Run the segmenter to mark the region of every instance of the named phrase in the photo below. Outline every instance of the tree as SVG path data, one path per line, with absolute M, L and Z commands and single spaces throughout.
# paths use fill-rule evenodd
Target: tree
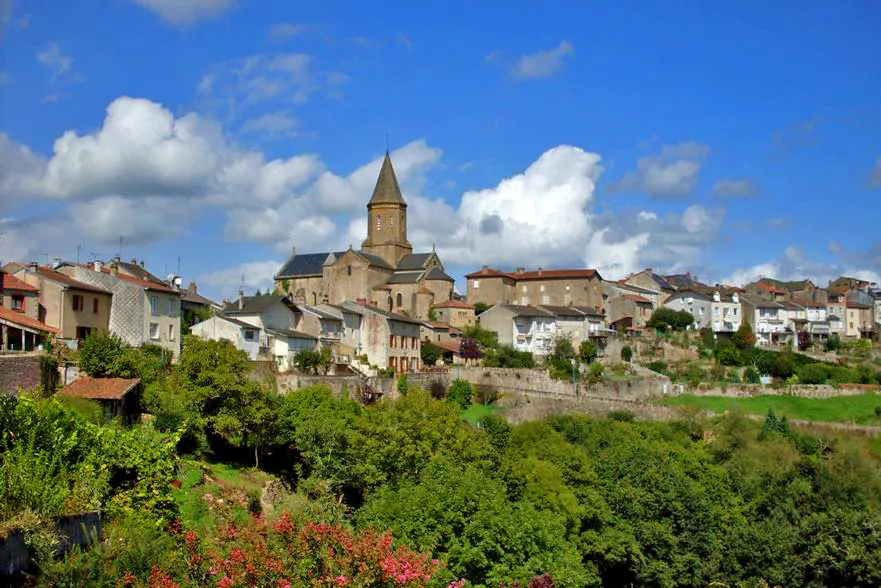
M 400 395 L 406 395 L 409 391 L 409 387 L 408 378 L 406 374 L 401 374 L 397 380 L 397 390 Z
M 423 366 L 435 366 L 441 357 L 441 350 L 430 343 L 431 342 L 426 341 L 422 343 L 420 350 L 421 359 Z
M 463 337 L 477 341 L 481 348 L 486 349 L 498 347 L 497 333 L 484 329 L 478 325 L 468 326 L 463 329 Z
M 743 321 L 732 337 L 732 341 L 737 348 L 741 350 L 752 348 L 755 345 L 756 339 L 751 327 L 748 322 Z
M 104 330 L 94 330 L 81 344 L 79 350 L 81 369 L 91 377 L 136 378 L 140 376 L 138 359 L 136 351 L 117 335 Z
M 475 310 L 475 315 L 479 315 L 487 310 L 493 306 L 482 302 L 478 302 L 474 304 Z
M 646 324 L 647 327 L 659 329 L 664 331 L 670 329 L 677 331 L 684 330 L 694 324 L 695 320 L 693 315 L 686 311 L 677 311 L 666 307 L 662 307 L 655 310 Z
M 621 357 L 622 361 L 630 363 L 633 355 L 633 351 L 629 345 L 625 345 L 621 351 Z
M 428 320 L 433 321 L 437 321 L 437 312 L 434 306 L 431 306 L 428 311 L 427 316 Z
M 589 340 L 583 340 L 579 347 L 579 358 L 581 362 L 590 364 L 598 355 L 598 349 L 594 342 Z
M 842 343 L 840 338 L 838 334 L 831 334 L 824 343 L 824 349 L 827 351 L 836 351 L 841 349 Z
M 468 381 L 457 378 L 451 382 L 446 398 L 450 402 L 457 404 L 462 408 L 465 408 L 471 404 L 473 392 L 473 389 L 471 385 Z
M 333 364 L 333 360 L 331 351 L 329 347 L 324 347 L 319 350 L 308 349 L 304 348 L 297 351 L 294 355 L 293 361 L 298 370 L 306 374 L 319 374 L 324 375 L 328 373 Z

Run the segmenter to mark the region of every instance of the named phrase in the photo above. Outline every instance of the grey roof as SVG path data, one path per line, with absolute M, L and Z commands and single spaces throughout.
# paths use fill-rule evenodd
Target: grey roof
M 557 316 L 566 316 L 570 317 L 583 318 L 586 314 L 574 307 L 550 305 L 541 305 L 539 308 L 550 312 Z
M 216 319 L 217 318 L 224 320 L 242 328 L 254 330 L 260 330 L 260 328 L 256 326 L 223 314 L 219 314 L 221 315 L 216 315 Z
M 423 273 L 422 271 L 409 271 L 405 272 L 397 272 L 388 279 L 387 284 L 407 284 L 418 283 Z
M 494 308 L 498 307 L 507 310 L 517 316 L 545 316 L 550 317 L 554 316 L 553 313 L 538 307 L 526 305 L 500 304 L 493 307 Z
M 417 254 L 408 254 L 401 258 L 398 264 L 397 268 L 399 271 L 404 270 L 420 270 L 425 268 L 425 266 L 430 259 L 433 253 L 421 253 Z
M 211 300 L 187 288 L 182 288 L 180 291 L 182 302 L 205 306 L 217 306 L 217 304 Z
M 313 336 L 306 333 L 288 329 L 268 329 L 267 327 L 266 331 L 274 334 L 283 336 L 289 338 L 308 339 L 312 340 L 316 340 L 316 337 Z
M 376 255 L 368 253 L 362 250 L 358 250 L 357 254 L 363 257 L 368 261 L 370 265 L 377 267 L 388 269 L 395 269 L 383 259 Z
M 663 289 L 676 290 L 676 287 L 669 283 L 665 278 L 660 275 L 656 273 L 652 273 L 651 276 L 656 283 Z
M 295 253 L 285 262 L 275 275 L 275 279 L 280 279 L 305 276 L 320 275 L 323 273 L 323 264 L 331 254 L 337 257 L 341 256 L 344 252 L 324 252 L 320 253 L 303 254 L 299 255 Z
M 602 318 L 604 317 L 604 313 L 602 311 L 592 307 L 580 306 L 576 306 L 572 307 L 579 311 L 586 315 L 591 316 Z
M 694 297 L 701 298 L 705 300 L 711 300 L 712 296 L 704 292 L 686 287 L 673 293 L 667 300 L 668 301 L 678 298 Z
M 693 285 L 695 281 L 689 272 L 684 274 L 672 274 L 663 276 L 663 279 L 669 284 L 675 288 L 684 288 Z
M 328 316 L 338 320 L 343 320 L 343 316 L 341 307 L 329 304 L 321 304 L 317 306 L 310 306 L 309 309 L 317 310 Z
M 740 294 L 739 299 L 748 303 L 758 308 L 774 308 L 781 309 L 785 307 L 777 302 L 766 300 L 757 296 Z
M 426 279 L 431 280 L 442 280 L 444 281 L 455 282 L 455 279 L 450 276 L 443 271 L 439 267 L 435 267 L 426 275 Z
M 420 325 L 421 321 L 402 314 L 385 311 L 373 306 L 363 305 L 347 301 L 342 304 L 342 309 L 364 315 L 365 312 L 372 312 L 380 315 L 392 320 Z
M 300 304 L 299 303 L 298 308 L 314 314 L 318 316 L 323 319 L 341 321 L 343 316 L 338 316 L 332 313 L 327 310 L 315 306 Z
M 242 298 L 243 302 L 242 308 L 239 309 L 238 300 L 231 303 L 223 310 L 223 315 L 248 315 L 261 314 L 273 306 L 278 303 L 283 303 L 286 301 L 290 304 L 289 300 L 284 296 L 271 295 L 269 296 L 247 296 Z
M 407 207 L 396 178 L 390 157 L 388 152 L 386 152 L 373 194 L 368 204 L 368 209 L 372 204 L 387 203 L 398 204 Z
M 167 286 L 168 285 L 164 280 L 148 271 L 137 263 L 132 263 L 121 261 L 117 262 L 120 269 L 142 280 L 155 282 L 159 284 Z

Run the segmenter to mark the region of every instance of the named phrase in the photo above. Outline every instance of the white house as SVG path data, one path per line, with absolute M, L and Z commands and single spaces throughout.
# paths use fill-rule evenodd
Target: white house
M 724 293 L 717 289 L 713 294 L 713 299 L 711 307 L 712 319 L 712 327 L 715 333 L 734 333 L 741 326 L 743 314 L 740 298 L 737 292 Z
M 262 344 L 264 349 L 268 347 L 265 333 L 262 329 L 229 316 L 215 315 L 208 319 L 194 325 L 190 329 L 192 334 L 202 339 L 213 340 L 228 340 L 238 349 L 244 351 L 251 360 L 257 360 Z
M 757 296 L 747 295 L 739 295 L 743 311 L 743 320 L 749 323 L 756 337 L 757 345 L 777 345 L 787 343 L 790 338 L 791 331 L 787 331 L 787 323 L 790 317 L 787 310 L 782 303 L 762 299 Z
M 672 294 L 664 301 L 663 306 L 676 311 L 684 311 L 688 312 L 694 316 L 694 328 L 699 329 L 710 326 L 713 300 L 709 295 L 690 289 L 683 289 Z
M 553 343 L 559 332 L 554 314 L 539 307 L 524 305 L 518 305 L 498 304 L 480 314 L 478 318 L 481 327 L 496 333 L 500 344 L 505 345 L 512 345 L 516 350 L 528 352 L 538 355 L 546 355 L 553 350 Z

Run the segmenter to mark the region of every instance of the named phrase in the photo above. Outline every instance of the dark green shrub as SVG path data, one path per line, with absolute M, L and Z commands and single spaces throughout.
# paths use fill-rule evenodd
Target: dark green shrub
M 744 371 L 744 379 L 747 383 L 754 384 L 760 384 L 760 375 L 757 369 L 752 366 L 748 366 Z
M 668 366 L 665 362 L 661 361 L 652 361 L 646 365 L 647 368 L 658 373 L 664 374 Z
M 621 351 L 621 357 L 622 361 L 627 362 L 631 361 L 633 355 L 633 351 L 629 345 L 625 345 Z
M 813 385 L 825 384 L 828 376 L 827 368 L 821 364 L 816 363 L 804 366 L 797 371 L 798 376 L 801 383 Z
M 741 366 L 741 358 L 739 352 L 733 345 L 729 344 L 729 345 L 717 350 L 716 353 L 716 359 L 721 365 L 728 366 Z
M 472 386 L 468 381 L 460 379 L 455 379 L 452 382 L 447 392 L 446 400 L 457 405 L 464 408 L 471 404 L 473 392 Z

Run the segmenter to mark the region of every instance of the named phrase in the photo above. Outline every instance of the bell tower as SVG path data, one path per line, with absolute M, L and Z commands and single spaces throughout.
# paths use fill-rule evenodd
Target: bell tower
M 368 213 L 368 236 L 362 244 L 362 250 L 380 257 L 393 267 L 397 266 L 402 257 L 412 252 L 412 245 L 407 241 L 406 214 L 407 205 L 402 196 L 388 151 L 386 152 L 373 194 L 367 205 Z

